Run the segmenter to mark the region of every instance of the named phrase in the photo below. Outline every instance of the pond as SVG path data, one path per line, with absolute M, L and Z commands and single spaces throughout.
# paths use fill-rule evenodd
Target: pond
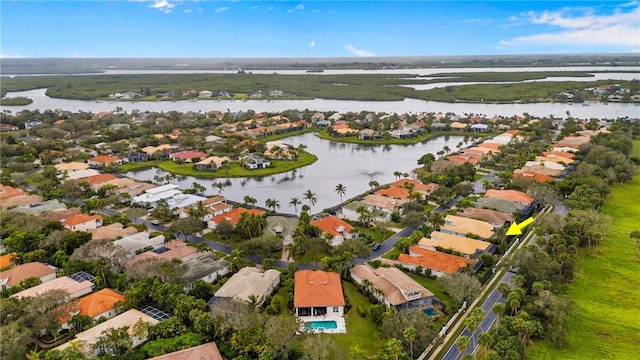
M 340 203 L 340 196 L 334 191 L 338 184 L 346 185 L 346 193 L 343 197 L 344 200 L 370 190 L 369 181 L 374 180 L 381 184 L 395 182 L 394 172 L 409 173 L 418 166 L 417 161 L 421 156 L 427 153 L 435 154 L 446 146 L 454 150 L 459 142 L 464 142 L 464 136 L 443 136 L 412 145 L 366 146 L 362 145 L 342 143 L 320 139 L 313 132 L 283 139 L 284 142 L 294 146 L 305 144 L 310 152 L 319 158 L 314 164 L 289 172 L 266 177 L 246 178 L 230 178 L 221 194 L 228 199 L 241 202 L 246 195 L 257 199 L 256 205 L 264 207 L 266 199 L 277 199 L 280 205 L 279 212 L 294 214 L 294 208 L 288 205 L 293 197 L 297 197 L 305 204 L 309 205 L 309 201 L 305 200 L 303 195 L 308 189 L 317 195 L 317 203 L 313 205 L 311 212 L 315 213 Z M 206 187 L 208 195 L 219 194 L 215 184 L 228 179 L 197 178 L 188 176 L 178 176 L 174 182 L 185 189 L 190 187 L 194 181 Z M 127 172 L 126 176 L 133 178 L 152 181 L 155 175 L 165 176 L 166 172 L 154 168 L 144 170 Z

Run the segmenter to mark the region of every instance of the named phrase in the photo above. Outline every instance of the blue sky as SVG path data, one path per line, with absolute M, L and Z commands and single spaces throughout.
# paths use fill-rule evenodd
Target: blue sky
M 640 1 L 359 1 L 213 1 L 197 0 L 67 1 L 0 0 L 0 57 L 5 58 L 34 57 L 332 57 L 527 54 L 640 52 Z

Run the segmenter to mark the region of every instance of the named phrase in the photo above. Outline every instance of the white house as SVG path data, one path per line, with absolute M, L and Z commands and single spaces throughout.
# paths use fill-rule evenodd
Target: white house
M 102 216 L 98 215 L 89 215 L 82 213 L 71 215 L 61 220 L 61 222 L 65 228 L 74 231 L 85 231 L 94 230 L 102 225 Z
M 198 96 L 202 98 L 210 97 L 214 94 L 212 92 L 207 90 L 204 90 L 199 92 Z

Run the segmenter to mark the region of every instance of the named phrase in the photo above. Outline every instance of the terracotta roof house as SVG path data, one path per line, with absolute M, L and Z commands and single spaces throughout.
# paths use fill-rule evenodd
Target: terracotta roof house
M 57 347 L 55 349 L 61 351 L 70 346 L 74 343 L 81 344 L 80 348 L 90 355 L 99 355 L 99 351 L 94 351 L 93 348 L 102 337 L 104 333 L 112 329 L 127 327 L 132 339 L 132 346 L 135 347 L 146 341 L 148 335 L 146 332 L 141 335 L 136 333 L 135 326 L 139 321 L 152 325 L 156 324 L 160 321 L 135 309 L 131 309 L 123 313 L 80 333 L 76 334 L 74 338 L 68 342 Z
M 543 152 L 543 156 L 548 157 L 555 157 L 562 158 L 573 159 L 575 156 L 575 154 L 570 152 L 556 151 L 551 151 L 549 152 Z
M 467 236 L 467 234 L 474 234 L 484 239 L 490 239 L 495 233 L 494 226 L 484 221 L 464 217 L 460 217 L 453 215 L 447 215 L 445 218 L 445 224 L 441 226 L 440 231 L 446 233 L 462 236 Z
M 185 262 L 195 258 L 199 255 L 197 247 L 189 246 L 185 241 L 174 240 L 152 250 L 141 253 L 129 259 L 125 262 L 125 266 L 129 267 L 138 262 L 146 259 L 171 260 L 178 259 Z
M 20 188 L 14 187 L 13 187 L 6 185 L 0 184 L 0 199 L 2 200 L 18 196 L 23 196 L 29 194 Z
M 512 201 L 521 203 L 526 205 L 530 205 L 534 203 L 534 198 L 530 196 L 523 192 L 515 190 L 507 190 L 489 189 L 485 194 L 486 197 L 490 197 L 499 199 Z
M 200 161 L 195 164 L 196 169 L 201 171 L 208 170 L 215 170 L 219 168 L 223 163 L 232 161 L 226 156 L 221 157 L 215 156 L 211 156 L 213 157 L 208 157 Z
M 425 184 L 418 180 L 412 179 L 401 179 L 389 184 L 393 187 L 399 187 L 406 188 L 412 185 L 408 184 L 413 184 L 413 190 L 426 194 L 429 194 L 439 187 L 439 184 L 433 183 Z
M 17 253 L 13 252 L 3 255 L 0 256 L 0 269 L 7 268 L 13 266 L 13 261 Z
M 20 299 L 27 297 L 38 297 L 47 292 L 53 290 L 65 290 L 69 295 L 69 299 L 75 299 L 92 292 L 95 286 L 93 282 L 86 280 L 79 282 L 67 276 L 63 276 L 46 282 L 19 292 L 10 296 Z
M 148 146 L 141 149 L 141 151 L 145 153 L 149 156 L 150 156 L 157 152 L 161 152 L 175 149 L 174 145 L 166 144 L 160 144 L 162 145 L 154 146 Z
M 25 264 L 19 265 L 7 270 L 0 272 L 0 285 L 3 290 L 16 285 L 22 281 L 32 277 L 38 278 L 43 283 L 56 279 L 57 268 L 38 262 L 31 262 Z M 11 264 L 10 259 L 8 264 L 4 266 L 10 266 Z M 11 259 L 12 258 L 11 254 L 16 255 L 14 253 L 8 254 Z
M 560 175 L 562 172 L 562 170 L 556 169 L 552 169 L 544 165 L 536 164 L 538 163 L 528 166 L 524 166 L 519 170 L 522 170 L 522 172 L 529 172 L 533 173 L 552 177 L 556 177 Z
M 122 159 L 117 157 L 112 156 L 108 156 L 102 155 L 104 156 L 99 156 L 91 158 L 87 160 L 87 164 L 91 166 L 98 166 L 98 167 L 112 164 L 121 165 L 122 165 L 123 161 Z
M 117 179 L 117 177 L 111 174 L 106 173 L 104 174 L 100 174 L 87 177 L 82 179 L 82 181 L 84 181 L 88 182 L 91 187 L 94 188 L 99 188 L 105 184 L 107 182 L 112 180 Z
M 228 221 L 231 225 L 235 226 L 238 222 L 243 213 L 247 213 L 247 215 L 255 214 L 257 215 L 261 215 L 265 213 L 265 211 L 258 209 L 248 209 L 241 207 L 239 207 L 223 213 L 214 217 L 207 222 L 210 229 L 215 229 L 216 225 L 220 223 L 220 222 L 224 220 Z
M 376 191 L 375 194 L 383 196 L 385 196 L 397 199 L 407 199 L 409 196 L 409 190 L 405 188 L 401 187 L 397 187 L 391 186 L 393 187 L 386 188 L 382 188 Z
M 76 208 L 71 208 L 59 210 L 50 211 L 41 213 L 38 217 L 48 220 L 53 221 L 60 221 L 67 217 L 72 215 L 81 213 L 81 210 L 79 208 L 75 207 Z
M 16 126 L 11 124 L 1 123 L 0 126 L 0 131 L 16 131 L 20 129 Z
M 362 285 L 364 280 L 368 280 L 370 285 L 368 291 L 382 303 L 388 306 L 393 306 L 399 309 L 408 309 L 414 307 L 421 307 L 431 304 L 435 297 L 433 293 L 423 286 L 418 283 L 399 269 L 395 267 L 380 267 L 375 269 L 368 264 L 360 264 L 350 269 L 351 276 L 355 282 Z M 372 291 L 377 288 L 380 292 Z
M 92 234 L 92 240 L 100 240 L 113 239 L 130 235 L 134 234 L 138 232 L 137 228 L 130 226 L 125 228 L 123 224 L 119 223 L 115 223 L 97 228 L 88 231 Z
M 82 213 L 78 213 L 80 214 L 71 215 L 61 220 L 61 222 L 65 228 L 74 231 L 87 231 L 95 229 L 102 226 L 102 216 L 98 215 L 89 215 Z
M 69 173 L 75 171 L 84 170 L 89 169 L 90 165 L 86 163 L 76 162 L 72 162 L 68 163 L 54 164 L 55 169 L 59 172 L 63 172 L 66 171 Z
M 431 233 L 430 238 L 423 237 L 418 243 L 419 246 L 430 250 L 449 249 L 461 254 L 465 257 L 470 258 L 475 258 L 479 256 L 483 253 L 494 253 L 497 249 L 495 245 L 488 242 L 457 235 L 456 235 L 435 231 Z
M 170 154 L 169 158 L 174 161 L 181 160 L 188 163 L 193 161 L 191 160 L 193 159 L 203 159 L 207 157 L 207 153 L 200 151 L 180 151 L 182 152 L 178 152 L 171 154 Z
M 452 130 L 458 131 L 462 131 L 466 130 L 468 124 L 463 123 L 454 121 L 449 125 Z
M 280 277 L 280 272 L 273 269 L 262 271 L 255 267 L 244 267 L 227 280 L 217 292 L 213 296 L 220 297 L 232 298 L 243 301 L 250 302 L 253 296 L 258 304 L 262 304 L 273 291 L 279 283 Z
M 43 200 L 42 196 L 36 195 L 30 195 L 26 194 L 24 195 L 13 196 L 5 199 L 1 199 L 0 204 L 0 210 L 5 210 L 21 206 L 28 206 L 34 204 L 40 204 Z
M 458 212 L 454 215 L 458 216 L 475 219 L 485 221 L 498 227 L 502 226 L 506 223 L 510 223 L 514 221 L 514 217 L 513 214 L 498 211 L 489 209 L 484 209 L 471 207 L 469 208 L 465 208 L 462 212 Z
M 452 274 L 457 272 L 462 268 L 474 264 L 474 260 L 432 250 L 425 249 L 418 246 L 413 246 L 409 248 L 409 254 L 400 254 L 397 260 L 399 262 L 405 267 L 414 270 L 418 265 L 424 269 L 429 269 L 432 276 L 442 276 L 446 274 Z
M 224 360 L 218 349 L 215 342 L 210 342 L 205 344 L 169 353 L 148 359 L 150 360 Z
M 482 157 L 478 155 L 474 154 L 462 154 L 458 155 L 450 155 L 448 158 L 449 161 L 456 163 L 469 163 L 472 165 L 476 166 L 482 159 Z
M 477 145 L 478 148 L 486 148 L 492 151 L 492 153 L 498 153 L 500 150 L 500 145 L 495 143 L 488 143 L 484 142 Z
M 117 313 L 115 308 L 117 304 L 123 302 L 125 298 L 124 295 L 114 290 L 107 288 L 102 289 L 80 298 L 77 302 L 78 310 L 78 314 L 87 316 L 95 320 L 102 318 L 107 319 L 114 317 Z M 61 319 L 60 319 L 62 323 L 67 323 L 74 314 L 69 314 Z
M 554 177 L 540 173 L 534 170 L 519 169 L 515 169 L 512 175 L 512 178 L 522 178 L 532 180 L 539 183 L 552 182 L 556 179 Z
M 334 272 L 326 272 L 322 270 L 300 270 L 295 273 L 294 284 L 294 304 L 296 316 L 300 317 L 319 316 L 327 315 L 339 317 L 344 316 L 344 311 L 345 301 L 339 274 Z
M 309 225 L 317 226 L 320 230 L 322 234 L 328 234 L 332 236 L 331 243 L 332 246 L 336 246 L 341 244 L 345 239 L 352 239 L 357 238 L 358 234 L 354 230 L 355 228 L 343 220 L 342 220 L 335 216 L 327 216 L 316 220 L 310 221 Z

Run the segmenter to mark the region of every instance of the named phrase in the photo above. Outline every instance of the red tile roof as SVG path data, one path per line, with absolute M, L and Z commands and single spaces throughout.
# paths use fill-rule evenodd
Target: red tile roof
M 486 192 L 485 196 L 494 198 L 499 199 L 512 201 L 527 204 L 531 204 L 534 202 L 534 198 L 530 196 L 523 192 L 515 190 L 503 190 L 491 189 Z
M 424 184 L 418 180 L 410 179 L 401 179 L 391 183 L 391 187 L 398 187 L 405 188 L 408 186 L 405 184 L 414 184 L 414 191 L 430 192 L 438 188 L 439 185 L 434 183 Z
M 310 224 L 316 226 L 324 233 L 330 234 L 334 236 L 338 235 L 342 235 L 344 233 L 351 233 L 355 228 L 346 222 L 340 219 L 335 216 L 328 216 L 320 219 L 311 221 Z
M 481 158 L 479 155 L 471 154 L 464 154 L 460 155 L 452 155 L 448 157 L 448 160 L 455 163 L 467 163 L 467 162 L 473 165 L 477 165 Z
M 151 358 L 148 360 L 224 360 L 218 349 L 215 342 L 210 342 L 205 344 L 170 353 Z
M 265 211 L 257 209 L 248 209 L 241 207 L 239 207 L 220 215 L 214 217 L 212 220 L 214 223 L 219 224 L 221 221 L 226 220 L 230 222 L 234 227 L 238 222 L 243 212 L 249 214 L 247 215 L 254 214 L 261 215 L 265 213 Z
M 300 270 L 295 273 L 294 288 L 294 307 L 335 306 L 344 306 L 345 302 L 339 274 L 332 272 L 327 272 L 320 270 L 313 271 L 311 270 Z
M 408 189 L 400 187 L 390 187 L 388 188 L 382 188 L 375 192 L 375 194 L 385 196 L 401 199 L 405 199 L 409 197 L 409 193 Z
M 532 171 L 517 169 L 516 169 L 512 175 L 512 178 L 521 178 L 530 179 L 537 182 L 541 183 L 548 182 L 552 182 L 554 181 L 554 177 L 542 174 Z
M 32 262 L 16 266 L 6 271 L 0 272 L 0 279 L 7 279 L 5 286 L 13 286 L 26 279 L 32 277 L 40 278 L 50 274 L 55 273 L 55 269 L 44 264 L 39 262 Z
M 95 175 L 87 177 L 82 179 L 82 181 L 87 181 L 91 186 L 101 184 L 112 180 L 117 179 L 117 177 L 111 174 L 97 174 L 99 175 Z
M 97 215 L 90 215 L 92 216 L 82 213 L 77 214 L 71 215 L 63 219 L 64 225 L 72 226 L 88 222 L 94 220 L 101 220 L 103 216 Z
M 109 288 L 104 288 L 81 298 L 77 303 L 79 314 L 93 318 L 110 310 L 114 309 L 117 303 L 123 302 L 125 298 L 124 295 Z M 67 314 L 59 320 L 64 323 L 70 320 L 71 315 Z
M 184 151 L 176 153 L 175 153 L 170 156 L 174 159 L 184 159 L 189 160 L 195 158 L 206 158 L 207 154 L 201 151 Z
M 15 258 L 16 254 L 15 252 L 11 253 L 10 253 L 0 256 L 0 269 L 3 268 L 14 265 L 13 264 L 13 259 Z
M 398 261 L 402 263 L 412 264 L 446 273 L 455 273 L 469 264 L 473 264 L 474 260 L 436 251 L 425 249 L 418 246 L 413 246 L 408 249 L 412 255 L 402 254 L 398 257 Z
M 106 164 L 121 161 L 121 159 L 117 157 L 109 156 L 101 155 L 103 156 L 99 156 L 88 159 L 88 162 L 94 162 Z

